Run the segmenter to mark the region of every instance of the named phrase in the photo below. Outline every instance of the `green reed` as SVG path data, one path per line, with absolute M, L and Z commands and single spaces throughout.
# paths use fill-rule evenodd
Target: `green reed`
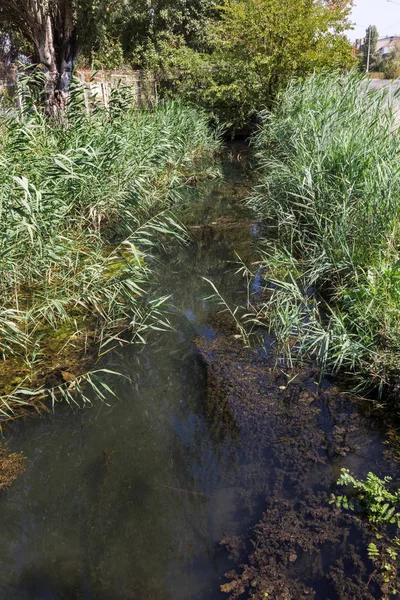
M 168 210 L 178 198 L 187 172 L 193 170 L 196 159 L 205 154 L 210 155 L 219 148 L 218 135 L 211 133 L 205 113 L 173 102 L 147 110 L 132 109 L 131 99 L 124 89 L 113 94 L 108 109 L 97 106 L 87 115 L 81 88 L 75 83 L 66 113 L 60 122 L 52 122 L 40 111 L 28 85 L 22 89 L 23 109 L 0 117 L 0 353 L 4 365 L 13 360 L 22 373 L 13 389 L 3 388 L 0 400 L 0 412 L 8 416 L 20 405 L 35 397 L 72 397 L 70 391 L 80 388 L 80 380 L 64 382 L 56 391 L 40 380 L 39 373 L 47 369 L 46 346 L 49 335 L 54 339 L 60 331 L 60 351 L 97 345 L 100 355 L 119 344 L 143 340 L 146 332 L 168 326 L 161 309 L 165 299 L 148 300 L 146 290 L 151 272 L 148 257 L 154 247 L 167 235 L 185 238 L 185 230 Z M 88 375 L 85 379 L 93 384 L 97 377 Z M 52 366 L 57 366 L 56 356 Z
M 249 202 L 268 223 L 272 241 L 265 248 L 262 259 L 268 299 L 259 306 L 257 319 L 267 323 L 275 333 L 279 348 L 291 362 L 306 357 L 317 358 L 324 369 L 335 372 L 344 369 L 357 373 L 363 393 L 372 387 L 396 395 L 400 369 L 400 258 L 399 254 L 400 178 L 400 145 L 398 99 L 385 91 L 371 91 L 362 77 L 351 73 L 348 77 L 316 74 L 304 80 L 293 81 L 277 101 L 274 111 L 263 115 L 263 123 L 254 140 L 260 167 L 260 182 Z

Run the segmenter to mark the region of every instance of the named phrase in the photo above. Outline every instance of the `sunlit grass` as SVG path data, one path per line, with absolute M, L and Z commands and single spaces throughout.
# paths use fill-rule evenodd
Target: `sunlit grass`
M 62 123 L 48 122 L 25 88 L 25 108 L 19 114 L 0 117 L 0 354 L 3 361 L 18 359 L 21 371 L 20 381 L 15 389 L 8 390 L 4 380 L 0 400 L 0 412 L 9 416 L 14 407 L 32 397 L 57 396 L 38 375 L 47 368 L 58 367 L 57 355 L 50 365 L 46 345 L 49 332 L 70 331 L 67 345 L 71 353 L 83 344 L 97 345 L 100 356 L 118 344 L 144 341 L 146 332 L 168 326 L 162 311 L 163 298 L 148 301 L 147 286 L 151 273 L 148 257 L 154 247 L 167 236 L 185 237 L 184 229 L 169 211 L 179 196 L 186 174 L 193 171 L 196 158 L 219 149 L 218 137 L 210 132 L 205 113 L 172 102 L 149 110 L 132 109 L 129 98 L 122 93 L 114 95 L 108 109 L 97 108 L 89 115 L 85 112 L 79 85 L 73 92 L 72 99 Z M 93 376 L 77 374 L 76 381 L 63 381 L 57 387 L 58 397 L 70 398 L 69 390 L 78 390 L 83 398 L 80 381 L 88 380 L 100 396 L 103 392 Z M 63 338 L 60 334 L 60 362 L 68 355 Z
M 278 101 L 274 112 L 264 114 L 264 123 L 254 140 L 260 166 L 260 182 L 249 203 L 269 223 L 271 236 L 275 241 L 263 252 L 263 272 L 269 297 L 259 309 L 258 317 L 274 331 L 280 351 L 291 361 L 306 357 L 317 358 L 324 369 L 335 372 L 344 369 L 361 374 L 360 387 L 363 391 L 373 387 L 396 395 L 400 369 L 400 264 L 399 260 L 400 172 L 400 141 L 395 102 L 384 92 L 370 91 L 360 76 L 352 75 L 347 77 L 317 75 L 302 81 L 293 81 Z

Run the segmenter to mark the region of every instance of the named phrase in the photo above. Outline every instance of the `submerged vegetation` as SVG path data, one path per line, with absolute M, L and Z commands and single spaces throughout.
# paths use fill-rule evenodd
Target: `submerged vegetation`
M 362 78 L 356 75 L 331 77 L 315 75 L 305 80 L 293 81 L 281 96 L 273 112 L 264 114 L 264 122 L 254 141 L 260 163 L 260 182 L 249 203 L 267 222 L 274 241 L 267 244 L 262 257 L 261 273 L 265 280 L 266 298 L 258 309 L 258 321 L 265 323 L 274 332 L 280 351 L 291 361 L 316 357 L 323 369 L 334 373 L 344 369 L 360 375 L 357 389 L 366 392 L 372 389 L 398 397 L 400 366 L 399 355 L 400 268 L 399 243 L 400 191 L 399 146 L 400 136 L 396 118 L 395 101 L 387 93 L 369 90 Z
M 132 109 L 130 100 L 121 92 L 113 94 L 108 110 L 98 107 L 88 116 L 78 86 L 60 123 L 51 121 L 37 109 L 31 98 L 26 97 L 26 109 L 21 114 L 2 117 L 0 123 L 0 294 L 1 414 L 8 417 L 34 397 L 37 402 L 47 396 L 71 398 L 70 392 L 81 387 L 82 357 L 90 357 L 90 350 L 97 346 L 101 355 L 122 342 L 142 341 L 146 330 L 167 326 L 159 310 L 164 299 L 148 300 L 144 291 L 151 269 L 146 256 L 166 233 L 184 238 L 184 229 L 167 210 L 179 196 L 179 188 L 196 158 L 219 148 L 217 136 L 209 131 L 206 115 L 198 110 L 171 103 L 148 110 Z M 109 389 L 95 372 L 88 378 L 100 395 Z
M 3 443 L 0 446 L 0 491 L 8 489 L 12 484 L 25 470 L 25 456 L 21 453 L 15 453 L 11 452 L 7 444 Z

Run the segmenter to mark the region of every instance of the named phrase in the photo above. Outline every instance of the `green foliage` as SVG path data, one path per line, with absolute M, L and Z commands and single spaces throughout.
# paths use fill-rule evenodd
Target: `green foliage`
M 382 68 L 385 78 L 391 79 L 396 78 L 400 76 L 400 45 L 396 44 L 389 53 L 389 54 L 382 64 Z
M 268 219 L 275 242 L 268 245 L 263 254 L 263 273 L 270 291 L 268 300 L 259 307 L 258 318 L 276 334 L 278 348 L 290 362 L 306 358 L 317 359 L 322 368 L 334 372 L 344 368 L 360 374 L 360 392 L 373 387 L 381 391 L 395 390 L 399 371 L 400 310 L 399 229 L 400 206 L 399 137 L 394 104 L 385 92 L 370 91 L 362 78 L 353 74 L 347 77 L 315 75 L 303 81 L 293 81 L 279 99 L 273 113 L 264 113 L 264 123 L 254 141 L 259 157 L 260 181 L 249 203 L 264 219 Z
M 337 69 L 349 65 L 349 44 L 342 35 L 348 23 L 347 19 L 350 8 L 349 3 L 344 2 L 328 3 L 320 1 L 301 0 L 295 3 L 290 1 L 262 0 L 238 1 L 226 0 L 223 6 L 223 18 L 219 28 L 225 51 L 232 59 L 247 62 L 251 70 L 255 71 L 262 83 L 263 92 L 282 87 L 295 74 L 306 73 L 320 67 Z
M 352 65 L 351 48 L 343 33 L 347 26 L 350 3 L 302 0 L 295 2 L 288 0 L 225 0 L 221 7 L 220 19 L 214 22 L 209 35 L 209 46 L 206 53 L 196 56 L 185 48 L 170 49 L 164 59 L 164 66 L 182 70 L 182 75 L 177 84 L 177 91 L 192 101 L 196 100 L 234 127 L 242 127 L 262 109 L 270 105 L 277 92 L 284 87 L 293 75 L 303 75 L 321 69 L 333 70 L 346 68 Z
M 344 495 L 339 495 L 332 494 L 330 502 L 340 508 L 359 511 L 368 521 L 372 525 L 375 536 L 375 541 L 369 543 L 367 550 L 369 559 L 373 562 L 381 580 L 381 589 L 385 600 L 398 593 L 398 558 L 400 546 L 400 539 L 390 533 L 390 526 L 395 524 L 398 529 L 400 525 L 400 488 L 393 492 L 388 488 L 392 480 L 390 476 L 381 479 L 369 471 L 365 480 L 356 479 L 349 470 L 343 468 L 336 485 L 347 487 Z
M 391 545 L 382 544 L 380 535 L 377 543 L 371 542 L 369 545 L 367 550 L 369 559 L 373 562 L 376 570 L 380 574 L 381 582 L 381 589 L 383 593 L 382 600 L 387 600 L 398 594 L 399 590 L 398 569 L 398 557 L 400 545 L 400 540 L 396 536 L 390 543 Z
M 25 377 L 14 389 L 3 394 L 0 400 L 0 411 L 8 414 L 30 394 L 42 396 L 46 390 L 38 384 L 38 375 L 49 354 L 49 341 L 67 331 L 65 342 L 57 345 L 72 352 L 75 345 L 98 344 L 100 355 L 120 343 L 143 342 L 147 331 L 168 326 L 162 314 L 163 299 L 148 300 L 146 290 L 151 273 L 147 257 L 153 248 L 165 235 L 186 236 L 183 228 L 167 210 L 179 196 L 179 191 L 186 169 L 192 169 L 195 157 L 219 148 L 219 142 L 209 130 L 206 116 L 201 111 L 172 103 L 148 111 L 132 108 L 130 100 L 119 92 L 111 98 L 109 110 L 98 108 L 90 115 L 85 112 L 82 91 L 78 84 L 72 89 L 72 98 L 62 122 L 54 124 L 38 111 L 34 101 L 29 102 L 29 89 L 24 90 L 27 110 L 16 116 L 3 116 L 0 121 L 0 299 L 0 350 L 5 366 L 8 360 L 16 360 Z
M 250 118 L 251 109 L 247 101 L 247 97 L 251 90 L 258 86 L 257 76 L 241 62 L 233 62 L 220 56 L 217 57 L 198 53 L 184 46 L 175 51 L 165 46 L 163 58 L 164 67 L 161 73 L 161 93 L 164 97 L 171 98 L 177 96 L 192 104 L 200 104 L 212 115 L 217 123 L 222 123 L 228 128 L 234 129 L 247 124 Z
M 388 486 L 393 479 L 390 477 L 386 477 L 382 480 L 370 471 L 365 480 L 359 480 L 353 477 L 348 469 L 342 468 L 340 477 L 337 482 L 337 485 L 349 488 L 349 492 L 345 495 L 340 496 L 332 495 L 330 503 L 335 503 L 337 507 L 353 510 L 358 506 L 371 524 L 378 525 L 385 523 L 391 524 L 395 524 L 400 528 L 400 490 L 393 492 L 389 490 Z
M 160 65 L 160 53 L 163 47 L 175 48 L 183 46 L 199 51 L 204 50 L 207 46 L 209 21 L 217 15 L 217 0 L 155 0 L 151 2 L 144 0 L 128 0 L 123 3 L 113 0 L 108 2 L 106 10 L 101 11 L 94 30 L 89 40 L 84 39 L 83 53 L 87 60 L 92 63 L 97 60 L 103 62 L 105 49 L 112 45 L 117 46 L 122 54 L 119 67 L 124 63 L 129 64 L 134 68 L 152 68 Z
M 113 39 L 106 35 L 104 35 L 101 42 L 100 47 L 98 52 L 92 56 L 92 68 L 95 69 L 99 68 L 109 70 L 115 70 L 124 67 L 124 56 L 121 42 L 117 39 Z
M 15 28 L 7 22 L 2 22 L 0 18 L 0 63 L 4 63 L 9 64 L 17 61 L 21 54 L 31 55 L 32 51 L 32 48 L 23 37 L 18 29 Z
M 368 557 L 372 560 L 376 560 L 379 556 L 379 551 L 375 543 L 371 542 L 368 547 Z
M 93 67 L 117 68 L 127 65 L 141 69 L 156 69 L 160 75 L 161 92 L 166 98 L 177 94 L 188 101 L 202 105 L 220 121 L 225 122 L 234 129 L 246 125 L 264 108 L 269 106 L 279 90 L 283 88 L 293 75 L 304 75 L 320 69 L 334 70 L 347 68 L 352 64 L 351 47 L 344 33 L 349 25 L 350 0 L 230 0 L 152 0 L 128 0 L 122 3 L 117 0 L 80 0 L 72 6 L 69 0 L 65 5 L 69 8 L 73 26 L 70 35 L 68 57 L 59 57 L 66 63 L 73 60 L 77 47 L 81 53 L 81 60 Z M 58 0 L 51 5 L 54 13 L 55 33 L 63 30 L 60 6 L 64 0 Z M 15 19 L 16 10 L 7 10 L 7 19 L 14 17 L 15 25 L 30 39 L 31 31 L 25 28 L 26 19 Z M 23 6 L 32 6 L 27 0 L 23 0 Z M 29 8 L 32 21 L 36 13 Z M 13 6 L 13 0 L 7 0 L 5 4 Z

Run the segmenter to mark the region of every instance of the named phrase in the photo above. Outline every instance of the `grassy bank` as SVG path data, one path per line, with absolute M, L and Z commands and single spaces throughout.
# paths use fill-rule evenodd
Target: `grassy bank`
M 83 393 L 83 384 L 88 380 L 101 396 L 107 387 L 97 373 L 84 375 L 84 362 L 93 357 L 93 347 L 101 355 L 117 344 L 141 340 L 148 329 L 162 326 L 163 318 L 159 310 L 162 299 L 150 303 L 146 295 L 146 284 L 151 274 L 147 257 L 152 248 L 167 234 L 182 236 L 183 230 L 167 210 L 179 196 L 179 190 L 200 155 L 210 154 L 220 146 L 217 138 L 209 130 L 206 116 L 201 112 L 172 103 L 149 111 L 130 109 L 122 96 L 113 97 L 108 110 L 96 109 L 89 117 L 85 112 L 78 89 L 61 124 L 50 123 L 32 104 L 23 114 L 0 120 L 0 353 L 0 412 L 5 417 L 19 413 L 28 405 L 37 405 L 48 397 L 72 399 L 77 391 Z
M 399 398 L 400 370 L 400 263 L 399 259 L 400 229 L 400 140 L 393 103 L 383 92 L 368 91 L 359 76 L 337 77 L 319 75 L 292 83 L 279 99 L 273 112 L 264 116 L 263 124 L 254 141 L 260 165 L 260 183 L 249 203 L 266 221 L 275 241 L 267 246 L 262 258 L 262 270 L 267 284 L 268 298 L 259 308 L 258 317 L 275 332 L 279 349 L 291 361 L 315 357 L 324 369 L 333 372 L 343 369 L 357 374 L 360 391 L 378 389 L 381 394 Z

